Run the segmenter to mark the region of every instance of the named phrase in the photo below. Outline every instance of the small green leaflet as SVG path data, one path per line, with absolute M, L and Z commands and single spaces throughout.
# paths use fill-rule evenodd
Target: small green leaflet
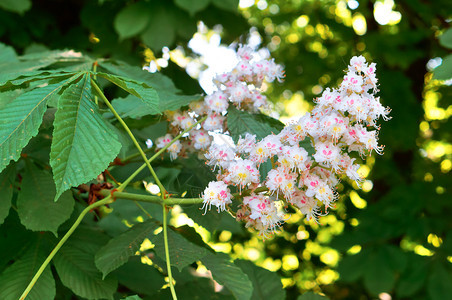
M 122 77 L 104 73 L 97 73 L 98 77 L 103 77 L 129 93 L 141 99 L 146 106 L 155 114 L 160 114 L 161 112 L 159 109 L 159 97 L 157 93 L 154 88 L 150 86 L 145 83 L 127 78 Z
M 67 80 L 45 86 L 40 88 L 36 88 L 20 95 L 0 110 L 0 172 L 9 164 L 11 160 L 15 161 L 19 158 L 21 151 L 28 143 L 30 139 L 38 133 L 39 126 L 42 122 L 43 115 L 47 108 L 46 102 L 65 85 L 71 82 L 81 75 L 77 74 Z
M 52 168 L 57 189 L 55 200 L 66 190 L 73 186 L 77 186 L 86 182 L 94 178 L 107 168 L 109 164 L 118 154 L 121 148 L 118 138 L 102 117 L 96 105 L 92 101 L 91 83 L 89 74 L 85 74 L 83 78 L 77 83 L 67 88 L 60 98 L 58 105 L 58 110 L 55 115 L 54 130 L 50 156 L 50 164 Z

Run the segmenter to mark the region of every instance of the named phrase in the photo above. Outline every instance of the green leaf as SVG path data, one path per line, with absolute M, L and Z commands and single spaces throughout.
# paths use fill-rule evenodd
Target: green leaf
M 21 222 L 27 229 L 35 231 L 50 231 L 57 235 L 57 231 L 59 226 L 70 217 L 74 207 L 74 200 L 70 191 L 63 194 L 58 202 L 54 202 L 54 198 L 56 193 L 54 183 L 52 179 L 52 175 L 47 171 L 38 169 L 35 165 L 30 163 L 27 166 L 26 172 L 23 173 L 23 178 L 17 200 L 17 209 Z
M 4 171 L 0 173 L 0 193 L 1 197 L 0 202 L 0 226 L 4 221 L 8 215 L 10 210 L 11 204 L 14 188 L 13 186 L 16 174 L 15 167 L 16 165 L 12 164 L 7 167 Z
M 182 236 L 174 231 L 170 226 L 168 229 L 168 243 L 169 253 L 171 265 L 177 267 L 180 271 L 186 266 L 200 259 L 206 255 L 206 249 L 190 242 Z M 166 261 L 165 254 L 163 232 L 156 237 L 155 242 L 155 251 L 160 258 Z
M 12 159 L 15 161 L 19 158 L 22 148 L 26 146 L 31 138 L 37 134 L 46 108 L 46 102 L 54 94 L 58 92 L 62 87 L 76 78 L 77 75 L 58 83 L 48 85 L 44 87 L 34 89 L 21 95 L 16 98 L 0 111 L 0 171 L 4 169 Z
M 205 9 L 209 4 L 210 0 L 175 0 L 175 4 L 190 13 L 191 17 L 192 16 L 197 12 Z
M 26 288 L 29 283 L 46 257 L 39 245 L 43 242 L 38 240 L 21 258 L 17 260 L 4 271 L 0 277 L 0 299 L 5 300 L 15 300 L 19 299 L 22 293 Z M 48 265 L 37 281 L 28 295 L 26 299 L 33 300 L 54 300 L 56 295 L 55 282 L 50 268 Z
M 313 293 L 314 292 L 307 292 L 302 295 L 301 295 L 296 299 L 299 300 L 328 300 L 328 297 Z
M 447 299 L 452 293 L 452 284 L 451 286 L 452 279 L 451 272 L 447 269 L 447 265 L 443 265 L 439 263 L 433 265 L 429 275 L 427 287 L 427 292 L 431 300 L 440 300 Z
M 103 280 L 102 275 L 95 266 L 94 261 L 94 257 L 89 253 L 85 252 L 80 249 L 66 245 L 64 245 L 54 257 L 54 264 L 57 272 L 63 284 L 64 285 L 72 290 L 77 295 L 89 299 L 113 299 L 113 295 L 117 288 L 117 280 L 109 277 Z
M 160 114 L 159 105 L 159 97 L 157 93 L 154 88 L 140 81 L 136 81 L 132 79 L 122 77 L 104 73 L 98 73 L 98 76 L 102 77 L 108 80 L 121 88 L 131 94 L 141 99 L 144 104 L 155 114 Z
M 120 284 L 125 286 L 131 290 L 137 293 L 148 295 L 152 295 L 158 290 L 165 284 L 164 276 L 153 266 L 148 265 L 141 262 L 141 256 L 132 256 L 126 264 L 114 271 L 114 275 L 118 278 Z
M 153 9 L 153 13 L 146 30 L 141 34 L 142 41 L 149 47 L 156 52 L 160 52 L 164 46 L 171 47 L 175 40 L 176 34 L 175 29 L 173 24 L 173 20 L 172 16 L 169 12 L 168 8 L 164 7 L 156 7 Z
M 102 272 L 104 277 L 111 272 L 127 262 L 130 256 L 133 256 L 140 248 L 140 246 L 144 239 L 150 235 L 159 226 L 153 221 L 149 221 L 137 224 L 122 234 L 112 239 L 96 253 L 95 259 L 95 263 L 98 269 Z
M 449 55 L 443 58 L 441 65 L 440 65 L 433 70 L 433 79 L 442 80 L 447 80 L 452 78 L 452 54 Z
M 234 107 L 230 106 L 228 110 L 227 119 L 227 123 L 230 134 L 234 141 L 237 142 L 240 136 L 244 136 L 247 132 L 253 134 L 255 134 L 257 139 L 261 139 L 273 133 L 277 135 L 284 126 L 285 125 L 276 120 L 267 116 L 260 114 L 251 114 L 248 112 L 238 110 Z
M 439 38 L 439 44 L 447 48 L 452 49 L 452 28 L 448 28 Z
M 149 21 L 152 17 L 151 13 L 148 6 L 143 2 L 138 2 L 127 6 L 122 9 L 116 16 L 113 24 L 116 31 L 119 34 L 120 40 L 133 36 L 139 33 L 145 29 Z
M 232 263 L 229 256 L 223 253 L 208 253 L 205 257 L 201 259 L 202 263 L 212 272 L 213 279 L 220 284 L 225 286 L 234 294 L 235 298 L 240 300 L 243 299 L 249 300 L 253 292 L 253 286 L 247 275 L 237 266 Z
M 118 61 L 114 62 L 110 62 L 101 62 L 100 66 L 112 73 L 128 78 L 143 82 L 152 87 L 157 91 L 159 98 L 159 110 L 162 112 L 166 110 L 176 110 L 183 106 L 187 105 L 191 102 L 200 99 L 200 95 L 179 95 L 180 91 L 169 78 L 159 73 L 152 73 L 144 71 L 140 68 Z
M 253 293 L 251 299 L 270 299 L 274 300 L 281 299 L 285 299 L 286 293 L 282 286 L 281 280 L 277 274 L 255 265 L 251 262 L 243 260 L 236 260 L 234 263 L 241 268 L 244 273 L 247 274 L 253 285 Z
M 123 118 L 129 117 L 134 119 L 138 119 L 144 116 L 149 115 L 155 114 L 155 112 L 151 109 L 139 98 L 133 95 L 129 95 L 124 98 L 118 98 L 114 99 L 111 103 L 114 108 L 119 115 Z
M 31 0 L 3 0 L 1 1 L 0 2 L 0 7 L 8 11 L 9 11 L 17 13 L 22 14 L 27 11 L 31 8 L 32 4 Z
M 116 135 L 105 122 L 100 114 L 97 106 L 91 101 L 92 97 L 89 75 L 85 75 L 78 83 L 67 88 L 62 95 L 58 104 L 58 110 L 55 115 L 54 130 L 50 156 L 50 163 L 53 169 L 54 179 L 57 189 L 56 200 L 66 190 L 73 186 L 77 186 L 86 182 L 94 178 L 107 168 L 110 162 L 114 160 L 121 148 L 121 146 Z

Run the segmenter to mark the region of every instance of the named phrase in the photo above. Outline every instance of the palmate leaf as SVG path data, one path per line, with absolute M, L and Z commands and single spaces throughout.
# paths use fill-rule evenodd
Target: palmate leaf
M 251 262 L 243 260 L 236 260 L 234 263 L 241 268 L 244 273 L 247 274 L 253 285 L 253 293 L 251 299 L 272 299 L 276 300 L 281 299 L 285 299 L 285 295 L 286 293 L 282 286 L 280 279 L 278 275 L 274 273 L 262 268 L 255 265 Z
M 94 257 L 89 253 L 85 252 L 78 248 L 72 247 L 69 245 L 64 245 L 54 258 L 54 264 L 58 274 L 63 284 L 79 296 L 89 299 L 113 299 L 113 295 L 117 288 L 117 282 L 114 278 L 108 277 L 103 280 L 102 275 L 95 266 L 94 261 Z
M 244 299 L 245 300 L 249 300 L 253 292 L 253 286 L 247 275 L 243 272 L 240 268 L 230 261 L 230 257 L 223 253 L 208 253 L 205 257 L 201 259 L 202 263 L 212 272 L 213 279 L 219 283 L 226 286 L 234 295 L 236 299 L 240 300 Z
M 8 165 L 11 160 L 15 161 L 19 158 L 21 151 L 28 143 L 31 138 L 37 134 L 46 108 L 46 102 L 65 85 L 76 79 L 80 75 L 75 75 L 70 78 L 54 84 L 50 84 L 44 87 L 34 89 L 22 94 L 9 103 L 7 106 L 0 110 L 0 172 Z
M 50 159 L 57 191 L 55 199 L 72 186 L 77 186 L 86 182 L 94 178 L 107 168 L 109 164 L 116 157 L 120 150 L 121 146 L 116 135 L 104 120 L 100 114 L 97 106 L 91 101 L 92 97 L 89 74 L 85 74 L 83 78 L 76 84 L 71 86 L 65 90 L 60 99 L 58 105 L 58 110 L 55 115 L 53 139 L 51 147 Z
M 129 93 L 141 99 L 141 100 L 149 109 L 154 114 L 160 114 L 161 112 L 159 109 L 159 97 L 157 93 L 154 88 L 142 82 L 122 77 L 104 73 L 97 73 L 98 76 L 106 79 L 123 89 Z
M 0 277 L 0 299 L 5 300 L 17 300 L 25 289 L 46 257 L 40 247 L 44 242 L 37 240 L 22 257 L 17 260 L 4 271 Z M 28 295 L 26 299 L 35 300 L 54 300 L 56 295 L 55 282 L 49 265 L 44 271 Z
M 50 231 L 57 235 L 57 231 L 59 226 L 70 217 L 74 207 L 74 200 L 70 191 L 63 194 L 58 202 L 54 202 L 55 192 L 55 186 L 51 174 L 47 171 L 38 169 L 35 165 L 30 163 L 27 167 L 26 171 L 23 175 L 20 191 L 17 198 L 17 209 L 22 224 L 28 229 L 35 231 Z
M 144 239 L 152 234 L 154 230 L 158 228 L 158 225 L 153 221 L 148 221 L 143 223 L 139 223 L 120 235 L 112 239 L 96 253 L 95 259 L 95 263 L 98 269 L 103 273 L 103 277 L 127 262 L 130 256 L 133 256 L 140 248 L 140 246 Z

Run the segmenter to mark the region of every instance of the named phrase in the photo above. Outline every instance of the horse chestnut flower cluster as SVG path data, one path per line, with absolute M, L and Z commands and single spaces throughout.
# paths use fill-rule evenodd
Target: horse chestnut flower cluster
M 298 121 L 288 125 L 278 134 L 271 134 L 259 140 L 251 132 L 239 139 L 236 145 L 211 145 L 206 154 L 207 164 L 218 170 L 217 181 L 210 182 L 203 195 L 205 209 L 216 205 L 218 212 L 225 211 L 233 199 L 229 186 L 236 186 L 239 192 L 234 198 L 243 199 L 236 214 L 237 220 L 245 221 L 247 227 L 253 227 L 264 237 L 275 232 L 288 217 L 284 209 L 288 205 L 295 207 L 309 219 L 317 221 L 322 209 L 326 213 L 338 196 L 335 189 L 341 176 L 346 176 L 358 183 L 362 180 L 357 171 L 360 166 L 349 154 L 355 151 L 362 157 L 369 155 L 374 151 L 382 155 L 383 147 L 378 144 L 379 127 L 376 122 L 381 117 L 387 121 L 390 109 L 382 106 L 377 95 L 376 63 L 368 64 L 363 56 L 352 58 L 342 82 L 337 89 L 327 89 L 315 101 L 316 105 L 311 112 L 301 117 Z M 256 105 L 257 99 L 250 102 L 240 97 L 242 83 L 234 83 L 233 80 L 247 79 L 259 82 L 261 77 L 255 75 L 249 70 L 255 70 L 257 65 L 239 64 L 240 75 L 220 76 L 218 81 L 225 86 L 231 86 L 231 90 L 226 93 L 220 90 L 214 96 L 206 97 L 206 102 L 223 109 L 228 106 L 225 99 L 240 105 Z M 259 168 L 267 161 L 272 161 L 272 168 L 263 179 L 260 175 Z

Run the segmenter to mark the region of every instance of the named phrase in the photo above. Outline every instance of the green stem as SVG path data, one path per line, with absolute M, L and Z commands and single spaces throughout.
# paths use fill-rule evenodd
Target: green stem
M 117 191 L 113 192 L 112 194 L 110 190 L 102 190 L 98 193 L 103 196 L 107 196 L 111 194 L 115 199 L 122 199 L 138 201 L 142 202 L 146 202 L 169 205 L 197 204 L 203 203 L 203 198 L 167 198 L 163 199 L 159 196 L 147 195 L 137 194 Z
M 96 60 L 93 64 L 93 73 L 96 74 L 97 70 L 97 69 L 98 64 Z M 98 103 L 98 98 L 95 94 L 94 97 L 94 101 L 97 107 Z M 94 80 L 97 80 L 97 76 L 95 74 L 93 77 Z
M 113 202 L 113 201 L 109 195 L 108 197 L 92 204 L 85 208 L 74 223 L 69 230 L 63 237 L 55 247 L 43 263 L 28 285 L 25 290 L 22 294 L 19 299 L 24 300 L 27 296 L 35 284 L 50 262 L 56 254 L 66 241 L 72 234 L 81 222 L 84 217 L 87 213 L 93 209 L 106 204 Z
M 145 162 L 145 163 L 152 175 L 160 189 L 162 195 L 166 195 L 166 191 L 156 174 L 141 147 L 131 131 L 130 130 L 127 125 L 119 115 L 108 100 L 95 82 L 96 81 L 91 81 L 93 87 L 97 93 L 117 119 L 123 127 L 131 139 Z
M 167 222 L 168 222 L 167 218 L 167 214 L 166 205 L 162 205 L 163 211 L 163 227 L 165 255 L 168 275 L 170 288 L 173 300 L 177 300 L 177 296 L 174 288 L 172 274 L 170 260 L 169 254 L 168 239 L 167 231 L 168 231 L 167 227 Z
M 164 147 L 154 154 L 148 161 L 150 163 L 156 158 L 160 156 L 163 152 L 175 142 L 181 138 L 184 134 L 188 132 L 196 126 L 206 120 L 207 116 L 201 119 L 197 122 L 185 130 L 177 136 L 169 143 Z M 121 186 L 125 186 L 124 187 L 121 191 L 124 190 L 125 187 L 127 185 L 146 167 L 146 164 L 144 164 L 138 168 L 132 175 L 127 178 Z

